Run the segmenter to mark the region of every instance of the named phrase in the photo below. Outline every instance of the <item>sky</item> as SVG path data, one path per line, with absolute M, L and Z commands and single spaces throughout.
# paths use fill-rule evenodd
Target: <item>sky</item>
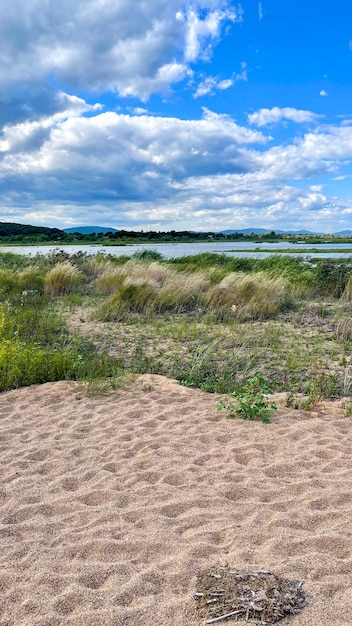
M 182 230 L 215 231 L 259 227 L 272 229 L 335 232 L 352 228 L 352 1 L 298 0 L 244 0 L 239 3 L 226 0 L 13 0 L 0 3 L 0 220 L 61 228 L 84 225 L 98 225 L 130 230 Z

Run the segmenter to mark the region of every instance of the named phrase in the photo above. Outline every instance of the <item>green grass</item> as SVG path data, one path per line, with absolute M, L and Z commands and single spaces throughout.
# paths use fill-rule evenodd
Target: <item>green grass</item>
M 2 300 L 0 307 L 0 391 L 35 384 L 59 380 L 75 380 L 104 379 L 117 377 L 121 370 L 121 361 L 106 354 L 98 352 L 92 343 L 86 339 L 69 335 L 65 322 L 55 309 L 55 305 L 48 296 L 38 293 L 15 294 Z
M 344 253 L 352 255 L 352 248 L 341 249 L 333 248 L 327 249 L 311 247 L 309 248 L 303 248 L 300 246 L 297 248 L 270 248 L 270 249 L 261 247 L 245 249 L 241 248 L 240 252 L 259 252 L 269 254 L 292 254 L 307 255 L 316 253 L 329 255 L 330 254 L 339 254 Z M 232 249 L 234 250 L 229 250 L 229 252 L 238 252 L 238 249 Z
M 102 255 L 93 258 L 81 253 L 70 256 L 64 252 L 25 261 L 15 256 L 0 255 L 0 390 L 61 379 L 83 381 L 91 393 L 104 393 L 139 373 L 156 373 L 175 378 L 184 385 L 222 394 L 235 394 L 238 399 L 256 375 L 268 382 L 272 391 L 285 391 L 293 402 L 303 393 L 308 406 L 313 406 L 323 397 L 333 398 L 352 394 L 348 384 L 352 344 L 352 261 L 326 259 L 310 262 L 288 256 L 274 255 L 265 259 L 239 259 L 208 253 L 167 262 L 154 255 L 118 258 Z M 69 332 L 64 319 L 88 308 L 92 316 L 91 323 L 76 322 L 77 332 Z

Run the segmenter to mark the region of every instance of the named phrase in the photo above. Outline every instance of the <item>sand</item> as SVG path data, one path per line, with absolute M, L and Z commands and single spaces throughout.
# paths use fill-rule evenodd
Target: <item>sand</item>
M 79 386 L 60 381 L 0 394 L 1 487 L 0 492 L 0 626 L 201 626 L 193 598 L 197 571 L 229 563 L 234 568 L 269 569 L 282 577 L 303 580 L 311 602 L 298 616 L 281 620 L 282 626 L 340 626 L 352 623 L 352 421 L 332 404 L 323 411 L 312 413 L 281 408 L 270 425 L 227 419 L 225 413 L 216 413 L 216 396 L 183 387 L 161 376 L 143 376 L 131 385 L 107 396 L 88 397 Z

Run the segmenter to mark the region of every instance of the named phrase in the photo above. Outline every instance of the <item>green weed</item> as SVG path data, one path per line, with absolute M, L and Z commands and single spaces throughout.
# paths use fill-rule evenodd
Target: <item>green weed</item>
M 243 419 L 252 420 L 261 419 L 263 423 L 270 423 L 270 415 L 277 410 L 276 404 L 268 401 L 267 396 L 269 392 L 269 386 L 261 374 L 258 371 L 254 376 L 249 379 L 237 390 L 231 394 L 235 400 L 220 400 L 217 406 L 218 411 L 225 409 L 228 413 L 228 417 L 233 418 L 238 417 Z

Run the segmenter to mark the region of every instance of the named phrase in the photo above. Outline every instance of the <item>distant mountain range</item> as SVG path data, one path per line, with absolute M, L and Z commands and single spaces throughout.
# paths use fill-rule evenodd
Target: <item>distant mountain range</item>
M 222 234 L 229 235 L 236 233 L 241 233 L 245 235 L 252 234 L 262 234 L 269 233 L 273 231 L 278 234 L 297 235 L 323 235 L 324 233 L 305 230 L 297 230 L 299 231 L 289 230 L 289 231 L 277 229 L 253 228 L 247 228 L 245 229 L 233 229 L 220 231 Z M 89 226 L 78 226 L 76 227 L 64 228 L 63 231 L 67 233 L 73 233 L 77 232 L 83 234 L 85 234 L 115 232 L 119 232 L 118 229 L 111 227 Z M 352 236 L 352 230 L 344 230 L 334 233 L 328 233 L 339 236 Z M 192 233 L 196 231 L 188 231 Z M 202 232 L 201 230 L 196 232 Z
M 240 233 L 247 234 L 262 234 L 272 232 L 272 231 L 278 234 L 297 235 L 320 235 L 329 234 L 339 236 L 352 236 L 352 230 L 345 230 L 333 233 L 329 233 L 315 232 L 304 230 L 294 231 L 292 230 L 288 231 L 277 229 L 248 228 L 247 229 L 227 230 L 220 231 L 221 233 L 226 234 Z
M 314 233 L 310 231 L 303 230 L 297 231 L 286 231 L 278 229 L 251 228 L 246 228 L 248 229 L 244 229 L 226 230 L 220 231 L 221 233 L 230 235 L 235 233 L 250 234 L 264 234 L 272 232 L 279 234 L 284 234 L 305 235 L 312 235 L 323 234 L 321 233 Z
M 117 229 L 110 227 L 111 228 L 96 226 L 80 226 L 76 227 L 73 227 L 61 229 L 65 232 L 68 233 L 73 233 L 77 232 L 82 234 L 103 233 L 103 234 L 109 232 L 118 232 Z

